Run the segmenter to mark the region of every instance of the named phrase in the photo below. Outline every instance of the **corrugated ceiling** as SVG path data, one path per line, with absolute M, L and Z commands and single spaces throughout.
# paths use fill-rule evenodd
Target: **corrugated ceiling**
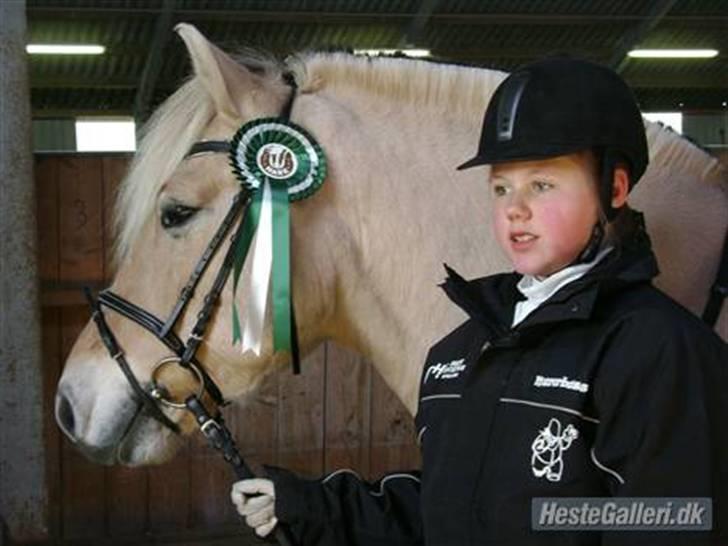
M 84 113 L 133 114 L 146 63 L 159 62 L 155 77 L 145 82 L 153 88 L 145 108 L 152 108 L 172 92 L 190 70 L 184 49 L 170 29 L 180 20 L 195 24 L 212 40 L 228 50 L 251 45 L 283 56 L 298 50 L 316 48 L 361 48 L 417 46 L 429 48 L 439 60 L 510 70 L 524 62 L 555 52 L 570 53 L 606 63 L 621 71 L 633 87 L 644 110 L 722 111 L 728 96 L 728 2 L 724 0 L 540 0 L 274 0 L 27 0 L 29 41 L 33 43 L 103 43 L 108 49 L 102 57 L 66 57 L 30 56 L 33 111 L 36 117 L 62 117 Z M 659 48 L 717 48 L 719 57 L 707 60 L 625 60 L 624 53 L 635 45 Z M 160 25 L 167 10 L 167 25 Z

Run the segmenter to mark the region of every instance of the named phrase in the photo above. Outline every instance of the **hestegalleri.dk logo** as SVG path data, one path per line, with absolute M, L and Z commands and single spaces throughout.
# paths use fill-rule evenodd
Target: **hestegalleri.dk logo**
M 605 530 L 698 531 L 712 529 L 712 502 L 710 498 L 656 497 L 587 497 L 551 498 L 540 497 L 532 499 L 532 528 L 539 531 L 564 530 L 578 530 L 601 531 Z

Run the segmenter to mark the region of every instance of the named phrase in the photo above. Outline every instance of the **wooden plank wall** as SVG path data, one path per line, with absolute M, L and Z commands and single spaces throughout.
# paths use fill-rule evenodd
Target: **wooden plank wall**
M 243 531 L 229 501 L 231 474 L 226 464 L 197 437 L 191 438 L 172 462 L 156 467 L 134 469 L 93 465 L 78 455 L 57 429 L 53 417 L 55 388 L 67 353 L 90 316 L 78 289 L 83 284 L 102 287 L 110 281 L 110 213 L 116 189 L 129 160 L 129 155 L 36 155 L 36 172 L 42 284 L 47 454 L 52 535 L 56 544 L 79 544 L 152 543 L 159 540 L 181 543 L 208 542 L 214 537 L 240 537 Z M 359 356 L 328 342 L 303 361 L 303 375 L 281 374 L 265 382 L 258 399 L 247 408 L 227 410 L 226 418 L 247 460 L 255 464 L 275 464 L 313 477 L 345 466 L 373 479 L 385 472 L 419 467 L 419 457 L 410 416 L 369 364 Z

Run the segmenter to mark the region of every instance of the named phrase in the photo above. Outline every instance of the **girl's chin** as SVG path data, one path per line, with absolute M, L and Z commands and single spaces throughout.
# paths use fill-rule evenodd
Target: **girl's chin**
M 515 271 L 522 275 L 527 275 L 539 278 L 544 278 L 549 276 L 554 273 L 555 273 L 564 268 L 567 264 L 560 266 L 555 266 L 551 264 L 544 264 L 528 263 L 516 260 L 512 264 Z

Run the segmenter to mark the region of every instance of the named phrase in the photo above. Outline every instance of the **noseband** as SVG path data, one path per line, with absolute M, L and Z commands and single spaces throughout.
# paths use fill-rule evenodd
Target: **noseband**
M 204 338 L 209 321 L 219 301 L 220 295 L 234 264 L 236 244 L 241 235 L 252 199 L 247 189 L 242 189 L 234 198 L 228 211 L 197 263 L 167 319 L 162 320 L 152 313 L 108 289 L 101 291 L 95 300 L 88 289 L 86 295 L 92 310 L 92 317 L 97 327 L 101 339 L 112 358 L 116 361 L 131 387 L 140 404 L 145 408 L 150 416 L 175 433 L 180 433 L 179 426 L 162 411 L 160 404 L 175 408 L 185 408 L 184 404 L 175 403 L 168 398 L 169 394 L 157 380 L 157 376 L 165 366 L 175 363 L 188 371 L 199 384 L 198 399 L 205 391 L 220 408 L 227 404 L 220 389 L 196 357 L 196 352 Z M 143 387 L 131 369 L 115 336 L 105 319 L 103 307 L 121 315 L 149 331 L 171 351 L 172 355 L 164 358 L 155 365 L 148 388 Z M 238 218 L 240 218 L 232 236 L 222 264 L 217 272 L 212 286 L 205 296 L 194 326 L 185 342 L 174 331 L 180 317 L 189 304 L 204 273 Z M 202 141 L 194 144 L 185 157 L 201 153 L 230 153 L 231 141 Z M 284 78 L 292 91 L 280 117 L 289 119 L 296 91 L 295 82 L 290 74 L 284 74 Z M 292 353 L 293 371 L 296 375 L 300 370 L 295 320 L 292 329 Z

